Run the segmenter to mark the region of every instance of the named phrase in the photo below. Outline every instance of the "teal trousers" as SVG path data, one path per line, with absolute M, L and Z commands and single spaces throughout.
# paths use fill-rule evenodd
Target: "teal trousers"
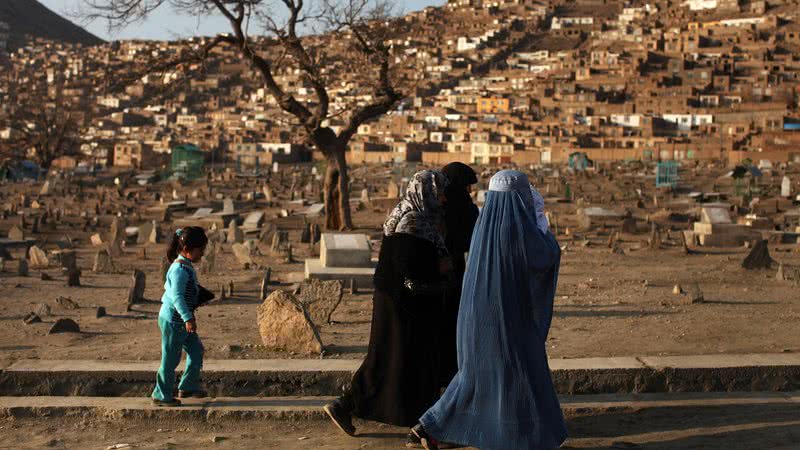
M 177 324 L 159 316 L 158 322 L 161 333 L 161 364 L 157 374 L 156 385 L 151 397 L 158 400 L 167 401 L 174 398 L 175 370 L 181 361 L 182 351 L 186 351 L 187 355 L 186 366 L 177 389 L 185 391 L 197 391 L 200 387 L 199 382 L 203 359 L 203 345 L 197 333 L 187 333 L 184 324 Z

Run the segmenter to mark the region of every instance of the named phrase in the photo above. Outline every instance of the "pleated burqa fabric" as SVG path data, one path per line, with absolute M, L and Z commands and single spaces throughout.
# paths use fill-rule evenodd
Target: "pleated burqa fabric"
M 476 447 L 482 450 L 555 449 L 566 439 L 567 431 L 548 367 L 545 344 L 551 321 L 561 252 L 554 237 L 538 228 L 533 197 L 526 175 L 516 171 L 500 171 L 493 178 L 473 234 L 459 311 L 457 336 L 458 372 L 439 401 L 419 419 L 428 434 L 438 440 Z

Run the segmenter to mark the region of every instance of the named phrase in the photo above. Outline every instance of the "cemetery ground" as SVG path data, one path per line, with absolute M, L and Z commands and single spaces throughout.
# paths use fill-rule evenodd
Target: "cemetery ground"
M 401 448 L 407 430 L 358 420 L 358 437 L 342 436 L 323 416 L 320 408 L 363 358 L 369 338 L 372 292 L 370 286 L 344 284 L 342 299 L 328 320 L 314 321 L 320 335 L 299 343 L 322 342 L 323 354 L 268 348 L 260 318 L 264 294 L 295 291 L 303 283 L 306 258 L 320 259 L 321 243 L 306 243 L 314 225 L 322 223 L 318 205 L 300 199 L 317 197 L 320 187 L 273 174 L 266 189 L 262 180 L 220 179 L 218 173 L 212 181 L 181 186 L 164 183 L 145 187 L 78 189 L 65 182 L 48 195 L 39 195 L 41 184 L 0 186 L 5 212 L 0 223 L 7 251 L 0 259 L 0 447 L 109 448 L 121 443 L 140 448 L 195 448 L 202 445 L 223 448 Z M 630 192 L 643 185 L 606 174 L 569 178 L 572 200 L 559 179 L 536 177 L 563 252 L 554 315 L 547 346 L 571 436 L 565 448 L 761 448 L 788 449 L 800 442 L 800 419 L 797 381 L 800 358 L 797 323 L 800 318 L 800 252 L 792 228 L 785 227 L 752 249 L 754 227 L 724 221 L 737 207 L 698 202 L 685 192 Z M 198 267 L 200 284 L 225 297 L 197 310 L 198 330 L 205 346 L 206 373 L 212 397 L 174 409 L 150 407 L 146 396 L 160 355 L 160 337 L 156 321 L 163 289 L 162 260 L 170 234 L 180 225 L 219 223 L 210 234 L 216 246 L 213 268 L 204 263 Z M 392 170 L 355 170 L 356 190 L 367 189 L 354 204 L 355 231 L 371 240 L 371 258 L 377 258 L 383 220 L 396 201 L 397 183 L 386 181 Z M 708 170 L 683 175 L 691 189 L 705 192 L 721 190 Z M 753 221 L 797 219 L 790 201 L 781 214 L 761 211 Z M 765 256 L 769 268 L 746 270 L 741 265 L 749 253 Z M 74 321 L 80 332 L 50 333 L 65 318 Z M 253 211 L 264 213 L 249 230 Z M 143 237 L 132 236 L 124 225 L 135 227 Z M 684 240 L 683 230 L 695 230 L 696 237 Z M 75 252 L 75 264 L 69 263 L 63 252 Z M 271 274 L 268 285 L 261 287 L 266 271 Z M 309 365 L 304 375 L 290 372 Z M 36 244 L 26 257 L 24 246 Z M 705 240 L 726 246 L 700 245 Z
M 575 358 L 617 356 L 800 352 L 797 325 L 800 313 L 797 289 L 791 281 L 776 281 L 775 270 L 746 271 L 739 265 L 750 250 L 743 248 L 698 250 L 698 254 L 684 255 L 677 244 L 657 251 L 636 248 L 646 244 L 647 235 L 621 235 L 622 247 L 628 249 L 624 255 L 609 252 L 604 236 L 590 239 L 590 243 L 559 235 L 563 251 L 554 318 L 547 345 L 550 358 Z M 60 268 L 32 270 L 26 278 L 7 270 L 0 276 L 0 359 L 3 365 L 22 359 L 158 360 L 160 353 L 160 337 L 156 321 L 163 287 L 158 275 L 165 244 L 147 245 L 147 260 L 138 256 L 139 245 L 125 249 L 125 256 L 114 259 L 117 274 L 97 274 L 84 268 L 80 287 L 67 287 Z M 214 273 L 198 275 L 202 284 L 217 293 L 233 281 L 233 296 L 198 309 L 198 325 L 208 359 L 268 358 L 305 358 L 309 356 L 269 351 L 263 348 L 256 320 L 263 270 L 241 270 L 230 251 L 219 255 Z M 332 316 L 332 324 L 319 324 L 326 358 L 362 358 L 367 348 L 371 315 L 371 290 L 360 289 L 353 295 L 346 288 L 343 300 Z M 302 279 L 303 260 L 311 255 L 307 246 L 299 244 L 295 252 L 296 262 L 288 264 L 269 256 L 255 256 L 254 261 L 273 270 L 271 289 L 290 289 Z M 145 303 L 135 305 L 127 312 L 127 294 L 134 267 L 146 273 Z M 793 245 L 770 245 L 772 257 L 788 266 L 800 266 L 800 256 Z M 80 325 L 81 333 L 47 334 L 57 318 L 72 318 Z M 356 214 L 356 221 L 373 236 L 382 220 L 381 214 Z M 41 304 L 50 306 L 50 315 L 41 315 L 42 323 L 24 324 L 22 318 Z M 94 248 L 78 248 L 78 266 L 91 268 Z M 697 282 L 704 295 L 704 302 L 692 304 L 688 297 L 693 282 Z M 76 309 L 68 309 L 55 302 L 56 297 L 68 297 L 78 304 Z M 104 307 L 108 316 L 96 318 L 96 307 Z M 51 280 L 42 281 L 40 273 L 48 274 Z M 684 293 L 673 293 L 677 284 Z M 300 238 L 290 233 L 290 241 Z

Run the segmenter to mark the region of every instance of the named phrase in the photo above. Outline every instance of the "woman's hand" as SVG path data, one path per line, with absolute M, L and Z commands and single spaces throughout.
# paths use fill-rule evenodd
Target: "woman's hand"
M 193 317 L 192 319 L 188 321 L 185 323 L 186 331 L 189 333 L 196 333 L 197 329 L 196 321 Z

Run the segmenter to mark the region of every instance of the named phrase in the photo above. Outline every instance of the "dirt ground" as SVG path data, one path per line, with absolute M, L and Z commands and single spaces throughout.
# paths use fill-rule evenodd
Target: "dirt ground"
M 689 191 L 731 191 L 718 176 L 722 169 L 682 171 L 681 193 L 670 196 L 660 191 L 661 201 L 651 200 L 648 193 L 638 198 L 634 191 L 653 182 L 628 173 L 607 179 L 597 175 L 571 179 L 575 201 L 565 203 L 557 180 L 538 178 L 563 251 L 554 317 L 548 343 L 550 358 L 777 352 L 799 352 L 798 327 L 800 316 L 800 281 L 776 281 L 777 268 L 749 271 L 740 268 L 748 248 L 694 248 L 694 254 L 685 255 L 679 240 L 680 230 L 687 229 L 693 206 L 686 195 Z M 95 250 L 88 241 L 92 233 L 108 231 L 109 215 L 94 229 L 82 230 L 83 220 L 75 212 L 56 229 L 41 227 L 35 238 L 47 251 L 67 235 L 77 242 L 78 264 L 83 272 L 81 287 L 66 287 L 66 278 L 57 267 L 44 271 L 53 279 L 45 282 L 35 269 L 26 277 L 16 277 L 16 261 L 7 261 L 0 278 L 0 366 L 23 358 L 149 360 L 159 359 L 160 339 L 156 319 L 163 290 L 159 276 L 159 264 L 166 244 L 146 244 L 146 260 L 141 257 L 142 245 L 128 245 L 125 256 L 115 259 L 117 274 L 96 274 L 91 271 Z M 218 293 L 222 285 L 234 281 L 234 297 L 198 310 L 198 327 L 209 358 L 285 358 L 308 357 L 264 350 L 255 320 L 262 270 L 242 270 L 227 244 L 212 274 L 200 274 L 200 283 Z M 330 324 L 319 324 L 327 358 L 361 358 L 366 350 L 371 318 L 371 292 L 362 289 L 355 294 L 346 293 Z M 273 289 L 289 289 L 303 278 L 304 259 L 318 256 L 319 244 L 314 248 L 299 243 L 303 220 L 297 216 L 275 219 L 288 200 L 284 191 L 278 205 L 255 204 L 282 230 L 288 230 L 296 263 L 287 264 L 272 257 L 266 244 L 258 244 L 264 255 L 253 257 L 258 265 L 272 268 Z M 605 205 L 619 211 L 629 209 L 638 220 L 638 233 L 618 235 L 624 255 L 610 251 L 609 236 L 619 230 L 620 222 L 612 226 L 594 225 L 590 232 L 581 232 L 576 212 L 582 205 Z M 353 211 L 354 223 L 373 240 L 373 257 L 377 257 L 383 222 L 392 203 L 375 195 L 371 206 Z M 142 269 L 147 275 L 146 297 L 152 301 L 126 313 L 127 292 L 133 269 Z M 784 265 L 791 278 L 800 266 L 800 244 L 770 244 L 771 258 Z M 52 322 L 64 316 L 78 321 L 83 333 L 47 335 Z M 151 200 L 131 206 L 142 217 L 129 219 L 135 224 L 160 217 L 158 203 Z M 26 325 L 21 319 L 41 302 L 50 306 L 53 313 L 38 324 Z M 659 250 L 648 250 L 649 225 L 644 222 L 650 218 L 661 226 L 664 242 Z M 687 304 L 687 294 L 672 294 L 676 284 L 686 292 L 695 281 L 703 292 L 705 303 Z M 5 198 L 15 198 L 20 191 L 37 192 L 38 186 L 4 185 Z M 230 183 L 216 186 L 216 190 L 231 198 L 246 189 Z M 77 310 L 65 310 L 54 302 L 57 296 L 69 297 L 81 306 Z M 762 185 L 774 191 L 781 177 L 764 178 Z M 187 213 L 210 202 L 189 198 Z M 18 218 L 0 219 L 0 229 L 7 231 Z M 109 316 L 97 319 L 94 308 L 104 306 Z M 200 181 L 180 189 L 184 192 L 206 186 Z M 368 168 L 365 178 L 380 176 L 380 170 Z M 244 214 L 255 205 L 239 202 Z M 479 176 L 485 183 L 492 172 L 486 170 Z M 22 256 L 22 250 L 11 250 L 14 257 Z M 386 179 L 371 182 L 381 186 Z
M 225 424 L 142 422 L 86 419 L 79 417 L 52 417 L 45 421 L 38 419 L 0 419 L 0 448 L 52 448 L 107 449 L 120 444 L 129 444 L 133 448 L 160 449 L 201 448 L 237 449 L 241 448 L 312 449 L 404 449 L 406 429 L 378 424 L 356 421 L 358 434 L 355 438 L 344 435 L 326 421 L 298 422 L 267 421 L 262 423 L 251 421 Z M 743 405 L 721 407 L 659 408 L 640 411 L 609 412 L 588 416 L 569 417 L 567 421 L 570 437 L 562 449 L 631 449 L 674 450 L 705 449 L 747 450 L 760 449 L 783 450 L 797 449 L 800 438 L 800 413 L 795 405 Z
M 620 235 L 624 255 L 612 253 L 607 246 L 608 234 L 601 231 L 588 236 L 565 235 L 563 225 L 559 237 L 563 252 L 554 319 L 547 347 L 551 358 L 732 353 L 799 352 L 800 289 L 790 281 L 776 282 L 774 270 L 746 271 L 739 266 L 749 251 L 745 248 L 723 249 L 698 249 L 697 254 L 685 256 L 678 244 L 676 231 L 658 252 L 646 248 L 647 233 Z M 95 250 L 85 244 L 78 249 L 79 265 L 83 270 L 82 287 L 65 287 L 65 276 L 56 268 L 45 271 L 53 280 L 43 281 L 39 272 L 32 270 L 29 277 L 19 277 L 8 267 L 0 275 L 0 359 L 3 364 L 23 358 L 70 359 L 156 360 L 160 357 L 159 335 L 156 320 L 162 288 L 159 281 L 159 261 L 165 245 L 149 245 L 144 261 L 138 254 L 140 245 L 127 248 L 125 257 L 115 260 L 119 274 L 94 274 L 90 269 Z M 198 310 L 199 331 L 209 358 L 287 358 L 308 356 L 269 352 L 261 346 L 255 318 L 262 271 L 240 269 L 227 247 L 213 274 L 200 275 L 201 283 L 217 292 L 223 283 L 234 281 L 234 298 Z M 328 324 L 321 324 L 321 335 L 329 358 L 362 358 L 367 346 L 371 314 L 371 291 L 361 291 L 354 295 L 348 293 Z M 256 262 L 273 270 L 274 289 L 287 288 L 302 278 L 303 261 L 312 252 L 305 244 L 295 249 L 296 264 L 282 264 L 267 256 L 256 257 Z M 146 297 L 154 302 L 136 306 L 132 312 L 124 311 L 133 268 L 144 270 L 147 275 Z M 355 222 L 363 227 L 360 231 L 377 238 L 384 213 L 369 211 L 355 213 Z M 788 266 L 800 266 L 800 255 L 795 244 L 770 245 L 772 257 Z M 71 317 L 81 325 L 82 334 L 46 334 L 56 318 Z M 705 303 L 685 304 L 686 295 L 672 294 L 676 283 L 687 291 L 692 281 L 697 281 L 705 296 Z M 41 302 L 50 305 L 53 313 L 38 324 L 26 325 L 21 319 Z M 76 310 L 65 310 L 54 303 L 57 296 L 69 297 L 81 306 Z M 108 317 L 94 318 L 97 305 L 107 308 Z M 290 231 L 290 239 L 299 240 L 299 231 Z M 548 205 L 557 211 L 563 204 Z

